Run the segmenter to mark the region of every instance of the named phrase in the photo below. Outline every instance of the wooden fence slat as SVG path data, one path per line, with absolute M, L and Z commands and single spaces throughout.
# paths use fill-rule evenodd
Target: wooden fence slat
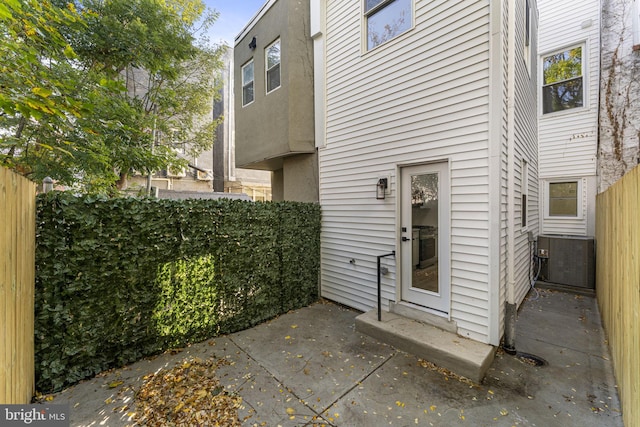
M 0 222 L 0 254 L 4 254 L 0 258 L 0 325 L 6 325 L 9 307 L 8 295 L 6 289 L 9 282 L 9 263 L 8 256 L 4 255 L 9 253 L 9 236 L 7 232 L 9 228 L 8 213 L 5 207 L 9 204 L 8 197 L 6 172 L 3 168 L 0 172 L 0 214 L 2 219 Z M 8 366 L 6 356 L 8 339 L 7 332 L 5 327 L 0 327 L 0 343 L 6 344 L 0 347 L 0 402 L 4 403 L 9 393 Z
M 0 358 L 0 404 L 22 404 L 30 402 L 34 391 L 34 295 L 35 273 L 35 184 L 24 178 L 4 168 L 0 168 Z
M 632 427 L 640 427 L 640 364 L 637 359 L 640 352 L 640 166 L 638 166 L 605 192 L 597 196 L 596 219 L 597 261 L 597 297 L 613 360 L 625 425 Z

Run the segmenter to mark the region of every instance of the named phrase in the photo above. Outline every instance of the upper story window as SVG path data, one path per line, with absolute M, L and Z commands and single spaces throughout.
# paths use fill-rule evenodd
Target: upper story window
M 530 0 L 526 0 L 525 5 L 525 46 L 529 47 L 530 46 L 531 38 L 531 5 L 529 1 Z
M 249 62 L 242 67 L 242 105 L 244 106 L 250 104 L 254 99 L 254 63 L 252 58 Z
M 392 39 L 408 30 L 412 27 L 412 0 L 365 0 L 365 7 L 364 11 L 367 31 L 367 51 Z
M 281 58 L 281 43 L 279 39 L 266 48 L 265 53 L 266 75 L 266 89 L 268 93 L 280 87 L 281 83 L 281 74 L 280 70 Z
M 543 57 L 543 85 L 542 90 L 543 114 L 565 110 L 584 106 L 583 71 L 583 51 L 582 47 L 574 47 Z
M 525 34 L 523 54 L 525 63 L 528 71 L 530 72 L 531 55 L 532 33 L 532 10 L 530 0 L 526 0 L 524 14 L 525 12 Z
M 632 19 L 633 41 L 633 50 L 640 50 L 640 0 L 634 0 L 632 6 Z

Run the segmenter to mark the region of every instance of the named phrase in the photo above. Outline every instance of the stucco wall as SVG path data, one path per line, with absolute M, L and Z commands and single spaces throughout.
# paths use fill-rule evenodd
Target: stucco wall
M 601 63 L 601 73 L 599 129 L 600 135 L 598 153 L 598 192 L 604 191 L 640 162 L 640 50 L 634 50 L 632 28 L 632 0 L 602 0 Z
M 273 171 L 282 168 L 282 157 L 297 153 L 311 153 L 315 152 L 313 104 L 313 47 L 309 32 L 309 3 L 304 1 L 279 0 L 272 3 L 267 11 L 247 28 L 236 42 L 234 50 L 236 164 L 240 167 L 269 170 Z M 281 43 L 281 86 L 267 94 L 265 83 L 265 49 L 278 39 Z M 254 63 L 254 101 L 244 106 L 242 104 L 242 67 L 252 59 Z M 253 49 L 248 46 L 255 36 L 257 46 Z

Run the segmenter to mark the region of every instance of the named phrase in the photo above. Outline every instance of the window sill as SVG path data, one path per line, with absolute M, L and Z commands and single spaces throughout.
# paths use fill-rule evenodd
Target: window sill
M 577 115 L 586 113 L 591 112 L 590 108 L 586 106 L 582 107 L 579 107 L 571 109 L 547 113 L 540 113 L 540 119 L 549 119 L 559 117 L 563 117 L 573 115 Z

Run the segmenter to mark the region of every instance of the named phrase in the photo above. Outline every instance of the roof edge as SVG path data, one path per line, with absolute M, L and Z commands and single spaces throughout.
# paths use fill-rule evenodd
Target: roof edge
M 245 37 L 250 30 L 254 27 L 257 22 L 273 5 L 278 0 L 267 0 L 262 6 L 258 12 L 252 17 L 246 25 L 234 39 L 234 48 L 241 39 Z

